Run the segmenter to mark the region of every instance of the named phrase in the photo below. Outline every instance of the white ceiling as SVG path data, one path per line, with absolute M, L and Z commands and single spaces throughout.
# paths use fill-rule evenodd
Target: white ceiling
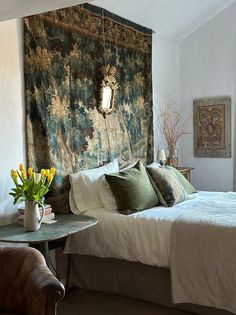
M 91 4 L 95 4 L 137 23 L 150 28 L 157 32 L 158 34 L 168 36 L 174 37 L 178 40 L 182 40 L 205 23 L 215 16 L 225 8 L 236 1 L 234 0 L 96 0 L 91 2 Z
M 157 32 L 157 34 L 174 37 L 177 40 L 182 40 L 216 15 L 236 0 L 96 0 L 91 2 L 91 3 L 102 7 L 132 21 L 152 29 Z M 83 0 L 0 0 L 0 21 L 21 17 L 60 8 L 75 5 L 86 1 Z
M 86 1 L 84 0 L 0 0 L 0 21 L 2 21 L 17 18 L 48 11 L 65 7 L 67 7 L 72 6 Z

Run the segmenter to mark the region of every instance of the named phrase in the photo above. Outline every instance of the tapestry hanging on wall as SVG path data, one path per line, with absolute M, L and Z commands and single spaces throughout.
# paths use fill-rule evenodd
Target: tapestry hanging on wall
M 207 98 L 197 99 L 193 101 L 194 125 L 194 157 L 210 157 L 231 158 L 231 99 L 228 97 L 216 97 L 214 98 Z
M 69 187 L 68 174 L 96 167 L 114 158 L 122 156 L 125 160 L 140 159 L 144 162 L 151 162 L 153 157 L 152 86 L 152 57 L 152 31 L 117 16 L 103 9 L 86 4 L 24 18 L 25 79 L 26 114 L 27 134 L 27 151 L 29 164 L 37 170 L 51 166 L 57 167 L 57 174 L 49 194 L 49 201 L 54 206 L 54 210 L 60 212 L 68 211 L 68 195 Z M 107 115 L 98 112 L 99 92 L 101 80 L 100 69 L 108 64 L 117 68 L 116 79 L 118 87 L 115 99 L 113 112 Z

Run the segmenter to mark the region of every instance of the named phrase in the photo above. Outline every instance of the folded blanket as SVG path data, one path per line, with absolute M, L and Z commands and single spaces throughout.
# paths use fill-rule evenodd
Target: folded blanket
M 187 211 L 178 218 L 172 226 L 171 237 L 170 268 L 171 270 L 172 292 L 173 303 L 192 303 L 224 309 L 236 314 L 236 193 L 221 194 L 216 200 L 200 200 L 198 210 L 193 210 Z

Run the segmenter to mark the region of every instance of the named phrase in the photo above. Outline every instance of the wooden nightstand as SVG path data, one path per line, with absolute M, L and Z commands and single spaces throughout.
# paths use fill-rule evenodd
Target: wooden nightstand
M 191 183 L 191 170 L 195 169 L 191 167 L 177 167 L 177 169 L 181 174 L 185 176 L 187 180 Z

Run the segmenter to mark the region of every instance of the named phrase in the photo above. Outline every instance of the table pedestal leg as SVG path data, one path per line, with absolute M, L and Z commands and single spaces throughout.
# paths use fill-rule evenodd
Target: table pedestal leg
M 46 242 L 42 242 L 40 243 L 40 247 L 39 249 L 43 256 L 44 256 L 47 266 L 50 267 L 50 259 L 49 254 L 48 241 L 44 241 Z

